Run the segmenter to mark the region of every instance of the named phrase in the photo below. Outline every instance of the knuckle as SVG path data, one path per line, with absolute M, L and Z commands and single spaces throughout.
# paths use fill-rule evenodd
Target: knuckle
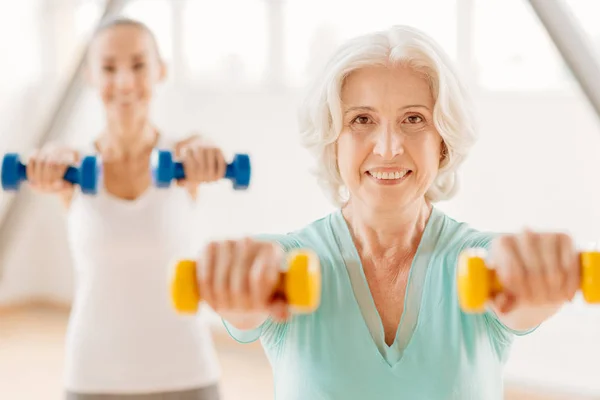
M 230 293 L 234 298 L 236 300 L 240 300 L 240 299 L 244 292 L 243 289 L 242 279 L 233 279 L 230 285 Z
M 522 235 L 525 242 L 530 244 L 537 243 L 542 239 L 542 236 L 538 233 L 534 232 L 530 230 L 524 230 Z
M 224 310 L 228 308 L 228 304 L 226 296 L 225 289 L 221 289 L 219 290 L 215 290 L 213 297 L 214 299 L 214 303 L 220 308 L 218 309 Z
M 500 248 L 498 249 L 504 250 L 510 248 L 513 244 L 515 240 L 514 236 L 510 235 L 504 235 L 499 237 L 498 237 L 496 241 L 495 242 L 495 247 Z
M 554 269 L 552 271 L 547 274 L 547 277 L 548 281 L 553 282 L 551 283 L 557 284 L 563 281 L 565 277 L 565 274 L 561 273 L 560 270 Z
M 204 273 L 199 273 L 197 279 L 199 284 L 205 287 L 210 286 L 211 282 L 209 278 L 208 274 Z
M 267 244 L 266 242 L 266 247 L 270 253 L 271 254 L 275 256 L 280 256 L 283 254 L 283 250 L 279 244 L 275 242 L 268 242 Z
M 557 234 L 556 238 L 558 242 L 563 248 L 571 250 L 574 249 L 574 242 L 571 236 L 566 233 L 562 232 Z
M 219 247 L 219 243 L 214 241 L 210 241 L 206 246 L 204 252 L 206 256 L 209 256 L 214 255 L 217 251 Z
M 238 243 L 234 240 L 232 240 L 228 239 L 221 242 L 221 248 L 225 251 L 230 252 L 235 251 L 238 247 Z
M 264 272 L 259 268 L 254 268 L 251 274 L 250 273 L 248 277 L 249 285 L 253 288 L 258 288 L 264 278 Z
M 512 286 L 520 284 L 522 281 L 522 276 L 521 271 L 516 268 L 510 268 L 504 272 L 504 279 L 507 285 Z
M 244 237 L 238 241 L 240 249 L 242 249 L 245 251 L 249 251 L 251 250 L 253 246 L 253 242 L 251 238 L 247 237 Z

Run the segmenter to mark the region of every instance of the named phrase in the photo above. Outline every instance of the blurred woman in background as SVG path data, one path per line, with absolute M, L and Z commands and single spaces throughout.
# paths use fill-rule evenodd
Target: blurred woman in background
M 166 67 L 161 57 L 155 36 L 143 23 L 127 19 L 118 19 L 106 23 L 94 34 L 87 57 L 87 79 L 102 101 L 106 118 L 106 127 L 86 149 L 78 149 L 49 145 L 32 154 L 27 167 L 28 180 L 34 189 L 59 196 L 68 209 L 68 233 L 76 277 L 75 294 L 66 343 L 66 390 L 68 400 L 117 399 L 144 399 L 215 400 L 219 398 L 218 383 L 220 372 L 209 329 L 202 320 L 177 315 L 170 306 L 167 281 L 171 259 L 187 251 L 198 185 L 223 178 L 225 171 L 225 162 L 220 150 L 209 145 L 199 136 L 191 136 L 179 141 L 174 140 L 155 127 L 150 119 L 150 105 L 155 87 L 166 78 Z M 103 176 L 98 195 L 82 196 L 77 188 L 61 179 L 67 167 L 78 162 L 82 155 L 96 152 L 102 159 Z M 171 148 L 184 164 L 186 179 L 170 190 L 153 188 L 149 166 L 151 151 L 156 148 Z

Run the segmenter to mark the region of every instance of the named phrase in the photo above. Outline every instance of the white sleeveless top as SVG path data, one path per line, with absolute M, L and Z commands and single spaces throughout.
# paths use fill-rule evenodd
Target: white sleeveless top
M 220 369 L 207 322 L 197 316 L 177 315 L 170 303 L 169 285 L 173 262 L 179 258 L 189 256 L 191 229 L 194 225 L 194 203 L 188 191 L 175 185 L 168 189 L 150 188 L 137 199 L 132 201 L 120 199 L 108 193 L 99 185 L 98 195 L 92 196 L 76 193 L 70 206 L 67 219 L 68 235 L 76 278 L 75 293 L 66 342 L 66 389 L 73 392 L 88 393 L 142 393 L 180 390 L 207 386 L 219 382 Z M 164 138 L 158 145 L 165 148 Z M 95 153 L 91 147 L 85 154 Z

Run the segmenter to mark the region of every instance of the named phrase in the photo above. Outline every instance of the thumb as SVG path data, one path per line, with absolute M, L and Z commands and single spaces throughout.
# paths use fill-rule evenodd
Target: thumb
M 510 312 L 514 309 L 516 305 L 516 301 L 515 297 L 505 292 L 501 292 L 494 297 L 492 301 L 495 306 L 500 312 L 500 313 L 505 314 Z
M 185 158 L 190 152 L 192 147 L 188 144 L 184 144 L 175 148 L 175 157 L 176 157 L 181 160 Z
M 275 298 L 269 306 L 269 311 L 273 319 L 277 322 L 285 322 L 289 317 L 290 312 L 288 306 L 283 298 Z

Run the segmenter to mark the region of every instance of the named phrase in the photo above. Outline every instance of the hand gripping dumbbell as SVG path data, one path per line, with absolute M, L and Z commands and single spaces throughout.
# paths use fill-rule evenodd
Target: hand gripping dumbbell
M 88 194 L 96 194 L 101 168 L 100 164 L 95 156 L 85 156 L 79 167 L 69 166 L 62 179 L 74 185 L 79 185 L 83 193 Z M 1 174 L 1 181 L 3 189 L 9 191 L 18 191 L 22 182 L 27 180 L 27 166 L 21 162 L 19 155 L 15 153 L 6 153 L 3 158 Z
M 463 311 L 469 313 L 480 313 L 484 311 L 486 302 L 495 295 L 503 291 L 503 287 L 494 269 L 488 268 L 485 261 L 487 253 L 484 249 L 467 249 L 460 254 L 457 275 L 457 286 L 460 306 Z M 580 289 L 586 302 L 592 304 L 600 303 L 600 252 L 594 251 L 581 252 L 579 257 L 581 269 L 580 276 Z
M 151 168 L 153 180 L 156 187 L 165 188 L 170 186 L 172 180 L 178 180 L 186 178 L 182 162 L 175 162 L 171 151 L 167 150 L 155 149 L 152 154 L 151 161 Z M 233 182 L 234 189 L 239 190 L 245 190 L 249 186 L 251 174 L 251 168 L 250 159 L 247 154 L 235 154 L 233 162 L 227 165 L 224 178 L 229 179 Z
M 310 313 L 317 309 L 320 303 L 321 291 L 321 275 L 319 258 L 311 251 L 303 249 L 289 252 L 285 261 L 287 270 L 280 272 L 278 285 L 273 292 L 273 296 L 282 296 L 293 312 L 300 313 Z M 196 313 L 201 299 L 197 281 L 196 261 L 190 260 L 182 260 L 177 263 L 171 284 L 171 296 L 174 307 L 179 313 Z

